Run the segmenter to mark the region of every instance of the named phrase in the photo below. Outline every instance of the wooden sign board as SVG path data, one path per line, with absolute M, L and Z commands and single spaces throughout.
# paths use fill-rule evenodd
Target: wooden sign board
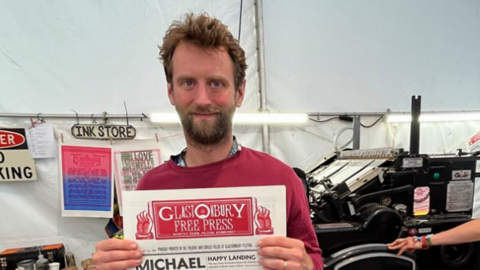
M 136 134 L 136 129 L 131 125 L 112 125 L 90 124 L 76 124 L 71 127 L 71 132 L 74 137 L 78 139 L 108 140 L 130 140 L 135 138 Z
M 25 135 L 25 129 L 21 128 L 14 128 L 10 129 L 0 129 L 0 182 L 15 181 L 22 181 L 37 180 L 37 175 L 35 163 L 30 154 Z

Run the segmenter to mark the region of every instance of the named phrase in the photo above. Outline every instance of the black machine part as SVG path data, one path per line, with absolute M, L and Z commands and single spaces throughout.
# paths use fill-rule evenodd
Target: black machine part
M 399 256 L 395 255 L 392 251 L 389 251 L 386 244 L 364 244 L 362 245 L 358 245 L 347 248 L 333 254 L 324 260 L 324 270 L 331 270 L 364 269 L 366 264 L 368 264 L 368 270 L 386 269 L 393 270 L 415 270 L 416 266 L 414 261 L 409 255 Z

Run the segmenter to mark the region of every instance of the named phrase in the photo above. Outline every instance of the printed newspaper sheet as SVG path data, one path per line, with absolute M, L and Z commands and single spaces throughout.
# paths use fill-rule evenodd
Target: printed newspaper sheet
M 124 231 L 126 239 L 135 240 L 144 252 L 143 262 L 135 270 L 192 269 L 261 269 L 257 252 L 258 248 L 256 244 L 259 239 L 270 236 L 286 236 L 286 194 L 284 186 L 259 186 L 254 187 L 220 188 L 172 190 L 134 191 L 124 192 Z

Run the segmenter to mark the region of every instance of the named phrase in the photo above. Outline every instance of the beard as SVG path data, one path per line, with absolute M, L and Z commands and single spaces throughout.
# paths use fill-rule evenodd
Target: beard
M 226 140 L 232 128 L 232 119 L 236 109 L 235 105 L 223 108 L 207 107 L 208 108 L 196 107 L 185 110 L 175 107 L 178 113 L 185 133 L 188 138 L 190 138 L 193 143 L 199 146 L 209 146 L 218 145 Z M 208 120 L 194 120 L 194 113 L 212 113 L 214 119 Z

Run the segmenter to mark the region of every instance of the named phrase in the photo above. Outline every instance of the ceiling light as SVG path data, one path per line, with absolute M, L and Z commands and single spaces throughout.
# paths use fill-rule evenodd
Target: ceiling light
M 425 113 L 421 113 L 419 120 L 421 122 L 442 122 L 463 121 L 469 121 L 480 120 L 480 112 L 439 112 L 437 113 L 427 112 Z M 394 122 L 400 123 L 401 122 L 411 122 L 412 118 L 410 113 L 391 113 L 387 115 L 386 121 L 391 123 Z

